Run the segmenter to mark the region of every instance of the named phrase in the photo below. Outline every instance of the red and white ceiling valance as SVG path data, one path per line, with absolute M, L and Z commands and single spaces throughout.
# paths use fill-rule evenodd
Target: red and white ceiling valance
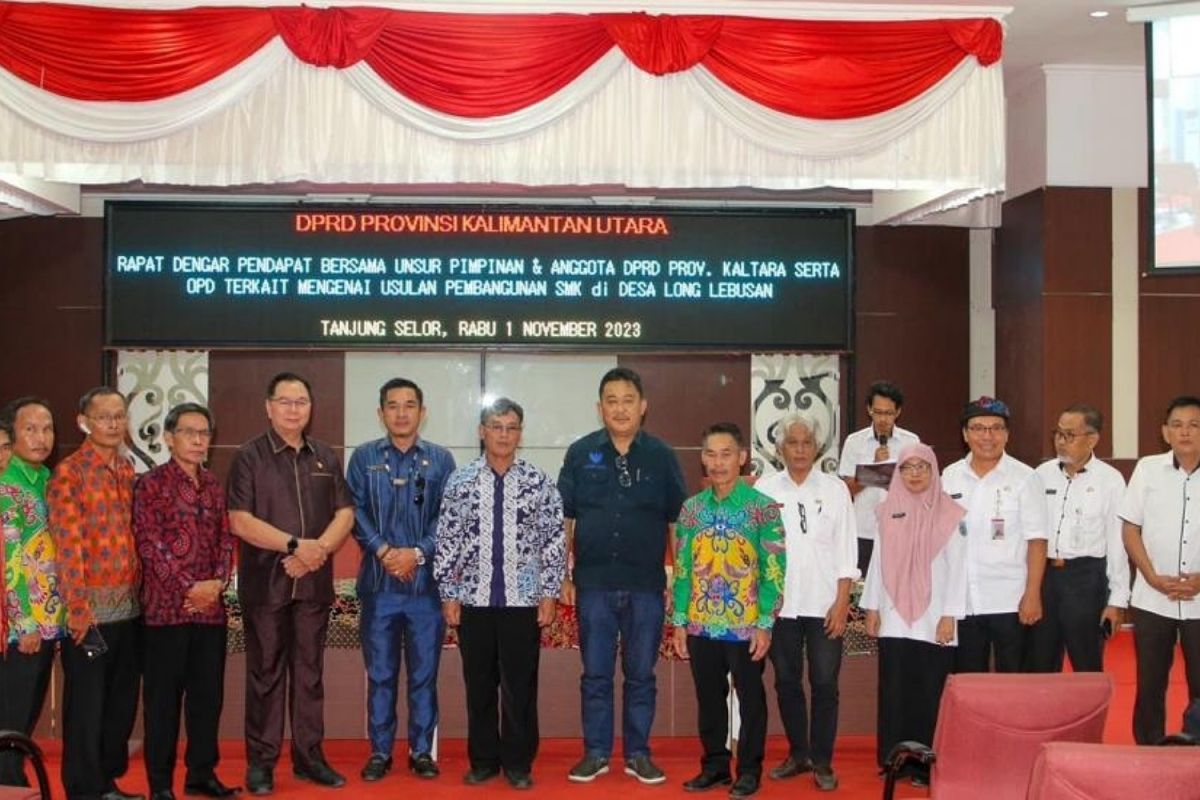
M 999 189 L 1003 180 L 1003 90 L 999 67 L 1003 30 L 994 18 L 849 20 L 629 13 L 445 13 L 377 7 L 229 6 L 154 9 L 0 2 L 0 170 L 63 181 L 225 184 L 283 181 L 414 183 L 619 184 L 645 186 L 805 188 L 814 187 Z

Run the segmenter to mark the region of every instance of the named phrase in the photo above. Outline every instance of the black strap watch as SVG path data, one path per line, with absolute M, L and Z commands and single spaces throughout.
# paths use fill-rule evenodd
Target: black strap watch
M 286 546 L 288 556 L 289 555 L 294 555 L 298 548 L 299 542 L 298 538 L 293 535 L 289 539 Z

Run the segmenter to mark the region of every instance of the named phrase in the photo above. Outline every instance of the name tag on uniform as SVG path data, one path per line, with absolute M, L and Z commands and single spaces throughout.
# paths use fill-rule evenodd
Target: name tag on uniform
M 906 512 L 898 512 L 892 514 L 891 517 L 893 519 L 899 519 L 903 518 L 907 516 Z
M 990 521 L 991 527 L 991 539 L 994 541 L 1003 541 L 1005 538 L 1005 520 L 1002 518 L 994 518 Z
M 949 495 L 952 499 L 957 500 L 962 498 L 962 493 L 953 493 Z
M 1052 488 L 1048 488 L 1045 490 L 1045 494 L 1049 496 L 1056 495 L 1057 493 L 1057 489 Z

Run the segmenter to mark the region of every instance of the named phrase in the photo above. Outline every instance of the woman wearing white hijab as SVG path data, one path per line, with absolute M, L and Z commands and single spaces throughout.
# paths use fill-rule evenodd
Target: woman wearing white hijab
M 867 634 L 879 638 L 879 668 L 877 718 L 877 758 L 882 767 L 893 745 L 909 739 L 931 744 L 944 682 L 953 667 L 957 620 L 964 616 L 967 596 L 967 550 L 960 526 L 965 510 L 942 491 L 936 456 L 928 445 L 916 444 L 901 449 L 886 499 L 876 509 L 879 531 L 860 606 L 866 610 Z M 928 784 L 928 773 L 923 771 L 912 774 L 914 784 Z

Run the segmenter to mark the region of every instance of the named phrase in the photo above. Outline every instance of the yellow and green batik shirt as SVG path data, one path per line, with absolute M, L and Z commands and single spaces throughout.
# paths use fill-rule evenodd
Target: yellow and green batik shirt
M 672 589 L 673 605 L 672 623 L 677 626 L 686 626 L 690 634 L 718 640 L 749 641 L 756 628 L 770 630 L 782 605 L 785 567 L 785 537 L 778 505 L 770 498 L 739 480 L 728 496 L 719 500 L 710 488 L 688 499 L 684 504 L 677 522 L 674 576 Z
M 3 536 L 4 617 L 7 642 L 14 642 L 22 636 L 37 632 L 44 639 L 57 639 L 63 634 L 64 608 L 59 592 L 54 541 L 47 528 L 48 515 L 45 494 L 50 472 L 44 465 L 32 465 L 13 454 L 8 467 L 0 477 L 0 524 Z

